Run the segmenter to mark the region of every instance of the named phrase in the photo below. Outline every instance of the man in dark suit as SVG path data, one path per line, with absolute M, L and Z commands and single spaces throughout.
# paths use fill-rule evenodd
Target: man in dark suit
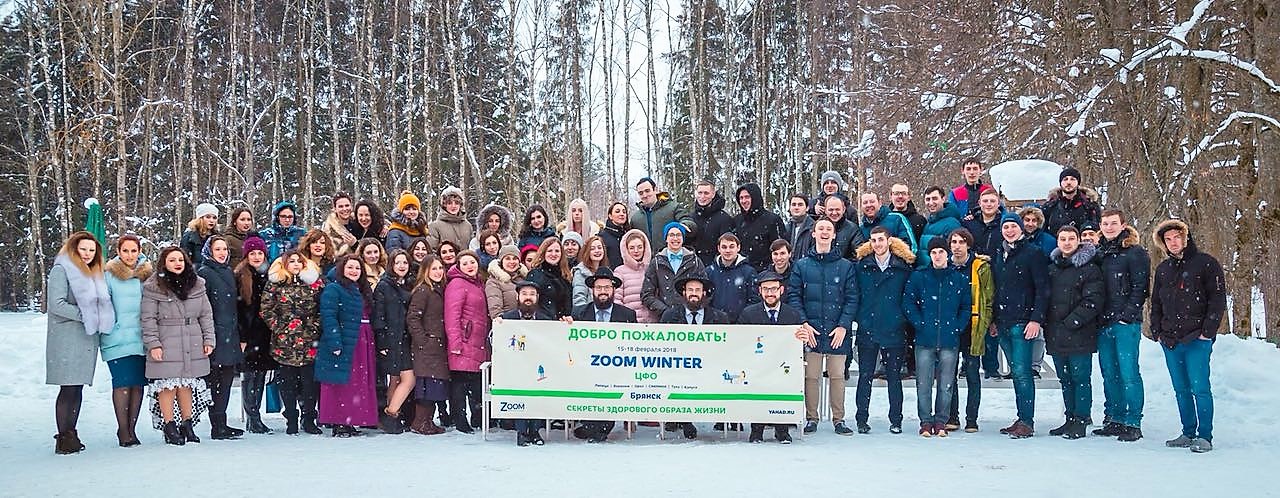
M 714 290 L 712 282 L 701 273 L 680 278 L 675 283 L 675 287 L 680 293 L 684 302 L 684 306 L 672 306 L 663 313 L 659 321 L 668 324 L 731 324 L 728 314 L 707 305 L 707 297 Z M 697 439 L 697 430 L 693 423 L 689 422 L 678 423 L 668 422 L 663 426 L 666 431 L 675 431 L 678 425 L 687 439 Z
M 587 277 L 585 281 L 593 296 L 592 303 L 580 308 L 573 317 L 574 321 L 624 323 L 638 323 L 635 311 L 614 302 L 615 291 L 622 283 L 607 266 L 601 266 L 594 275 Z M 606 441 L 615 424 L 613 421 L 584 421 L 574 432 L 575 437 L 587 440 L 588 443 L 598 443 Z
M 516 282 L 517 294 L 517 307 L 499 315 L 499 320 L 555 320 L 555 318 L 546 313 L 539 304 L 539 293 L 537 284 L 526 280 L 520 280 Z M 546 444 L 539 432 L 540 422 L 530 419 L 519 419 L 514 421 L 517 437 L 517 445 L 523 447 L 531 444 L 539 446 Z
M 803 322 L 800 313 L 782 301 L 785 291 L 785 279 L 775 272 L 767 270 L 756 277 L 756 284 L 762 301 L 744 308 L 739 316 L 739 324 L 766 325 L 799 325 Z M 756 443 L 763 442 L 765 428 L 769 425 L 773 425 L 776 440 L 783 444 L 789 444 L 793 441 L 789 434 L 790 424 L 766 424 L 752 423 L 749 442 Z

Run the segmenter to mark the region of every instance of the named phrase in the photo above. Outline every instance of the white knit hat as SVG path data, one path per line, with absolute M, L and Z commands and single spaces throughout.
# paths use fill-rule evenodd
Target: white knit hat
M 195 217 L 200 218 L 209 215 L 219 216 L 219 209 L 211 203 L 201 203 L 195 207 Z

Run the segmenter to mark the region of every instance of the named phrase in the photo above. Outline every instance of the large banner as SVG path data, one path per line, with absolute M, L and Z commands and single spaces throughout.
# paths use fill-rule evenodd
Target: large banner
M 506 320 L 493 326 L 492 397 L 491 415 L 495 418 L 595 420 L 641 420 L 645 421 L 794 423 L 803 417 L 803 347 L 794 337 L 795 326 L 626 324 L 614 323 Z

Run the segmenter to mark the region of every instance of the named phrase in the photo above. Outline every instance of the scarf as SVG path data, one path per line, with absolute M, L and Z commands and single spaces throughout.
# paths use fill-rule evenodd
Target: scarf
M 55 265 L 63 267 L 68 281 L 68 286 L 80 311 L 86 334 L 109 333 L 113 329 L 115 320 L 114 310 L 104 275 L 87 275 L 64 254 L 59 254 L 55 260 Z

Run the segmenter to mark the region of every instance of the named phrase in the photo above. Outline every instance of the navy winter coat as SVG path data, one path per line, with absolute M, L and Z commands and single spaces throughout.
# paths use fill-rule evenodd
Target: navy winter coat
M 976 211 L 962 220 L 963 227 L 970 231 L 974 238 L 974 246 L 970 249 L 975 253 L 990 256 L 994 255 L 998 246 L 1003 242 L 1000 227 L 1004 211 L 1000 209 L 991 222 L 984 222 L 981 213 Z
M 1043 229 L 1039 229 L 1034 232 L 1027 233 L 1027 238 L 1033 241 L 1036 246 L 1047 256 L 1051 257 L 1052 253 L 1057 249 L 1057 238 Z
M 907 284 L 902 304 L 904 313 L 916 331 L 915 343 L 917 348 L 931 348 L 954 349 L 959 348 L 961 335 L 969 328 L 972 303 L 972 294 L 968 274 L 953 267 L 939 269 L 931 267 L 914 271 Z
M 1097 247 L 1083 242 L 1070 258 L 1064 257 L 1060 251 L 1055 249 L 1052 258 L 1053 264 L 1050 269 L 1051 291 L 1050 305 L 1045 328 L 1046 351 L 1050 354 L 1084 354 L 1097 352 L 1098 321 L 1105 297 L 1105 287 L 1100 268 L 1097 263 Z
M 1015 242 L 1012 250 L 1007 251 L 1003 242 L 998 244 L 992 260 L 993 278 L 996 290 L 994 305 L 994 319 L 997 326 L 1002 331 L 1013 326 L 1034 321 L 1044 326 L 1049 305 L 1050 285 L 1048 273 L 1049 259 L 1040 250 L 1024 236 Z
M 1140 244 L 1140 239 L 1137 231 L 1131 227 L 1125 227 L 1123 232 L 1115 239 L 1109 240 L 1102 238 L 1100 247 L 1102 272 L 1106 286 L 1106 300 L 1100 322 L 1103 327 L 1120 322 L 1132 324 L 1143 322 L 1143 306 L 1150 292 L 1150 259 L 1148 253 Z
M 904 289 L 911 274 L 915 257 L 905 242 L 896 238 L 889 238 L 889 265 L 882 271 L 877 262 L 870 243 L 865 243 L 857 249 L 857 286 L 859 290 L 858 311 L 856 317 L 859 327 L 856 336 L 857 345 L 868 345 L 872 343 L 884 348 L 902 347 L 905 343 L 905 330 L 907 319 L 903 312 L 902 298 Z
M 357 285 L 347 281 L 344 277 L 325 285 L 320 296 L 319 312 L 321 321 L 321 333 L 315 361 L 315 380 L 320 383 L 329 384 L 345 384 L 349 382 L 354 351 L 358 340 L 361 322 L 365 315 L 364 299 Z
M 207 241 L 202 253 L 204 261 L 197 273 L 205 281 L 206 291 L 213 314 L 216 341 L 214 351 L 209 357 L 211 366 L 230 366 L 242 363 L 245 358 L 240 347 L 238 302 L 239 300 L 238 283 L 232 270 L 227 263 L 218 263 L 211 255 Z
M 811 253 L 797 262 L 787 285 L 786 303 L 800 312 L 802 324 L 806 322 L 818 332 L 817 345 L 811 351 L 823 354 L 851 354 L 853 334 L 852 325 L 856 317 L 859 299 L 855 264 L 833 250 L 825 253 Z M 847 332 L 843 342 L 837 347 L 831 348 L 831 331 L 837 327 L 845 327 Z
M 704 266 L 710 265 L 713 259 L 718 256 L 718 240 L 720 236 L 733 230 L 734 226 L 734 219 L 723 211 L 727 200 L 717 192 L 707 206 L 701 206 L 694 204 L 693 212 L 690 217 L 699 228 L 698 232 L 686 234 L 685 246 L 693 250 Z M 654 241 L 655 247 L 665 247 L 665 233 L 663 237 Z
M 725 312 L 733 323 L 737 323 L 738 316 L 742 309 L 748 305 L 759 302 L 760 298 L 755 283 L 756 271 L 744 256 L 739 255 L 731 265 L 724 265 L 718 256 L 706 270 L 707 278 L 713 282 L 714 290 L 710 297 L 710 307 Z

